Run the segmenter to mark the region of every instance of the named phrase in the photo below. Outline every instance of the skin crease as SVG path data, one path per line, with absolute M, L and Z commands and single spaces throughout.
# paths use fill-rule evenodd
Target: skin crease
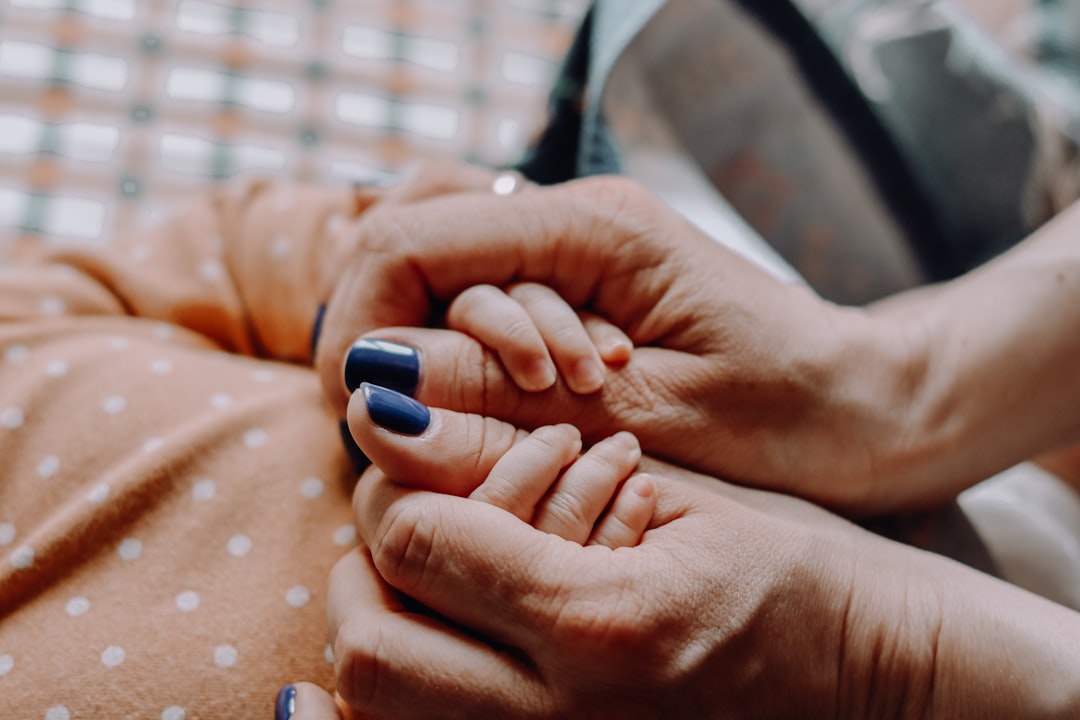
M 417 398 L 434 407 L 466 411 L 474 442 L 444 446 L 427 433 L 414 444 L 370 432 L 362 414 L 349 416 L 352 433 L 381 469 L 367 472 L 354 497 L 358 525 L 366 547 L 342 559 L 330 580 L 330 619 L 341 694 L 335 702 L 307 686 L 302 697 L 318 696 L 299 718 L 364 717 L 793 717 L 1071 717 L 1076 713 L 1080 633 L 1076 614 L 948 561 L 885 541 L 797 499 L 733 485 L 661 464 L 651 466 L 659 500 L 658 511 L 640 546 L 612 551 L 566 543 L 492 507 L 460 498 L 481 479 L 489 449 L 518 431 L 499 429 L 497 415 L 523 427 L 570 420 L 592 439 L 619 427 L 638 430 L 646 449 L 659 447 L 683 465 L 751 468 L 760 474 L 710 473 L 804 494 L 854 513 L 908 506 L 951 495 L 981 469 L 1069 442 L 1075 429 L 1068 411 L 1057 425 L 1039 420 L 1059 397 L 1070 397 L 1072 374 L 1048 383 L 1056 354 L 1073 357 L 1070 285 L 1045 289 L 1046 266 L 1073 263 L 1070 216 L 992 267 L 942 287 L 901 296 L 864 310 L 830 307 L 799 287 L 781 286 L 699 236 L 627 181 L 601 178 L 493 202 L 487 192 L 419 203 L 404 213 L 374 213 L 353 227 L 353 241 L 364 262 L 345 264 L 316 359 L 330 398 L 344 412 L 339 358 L 360 331 L 417 346 L 423 367 Z M 498 358 L 467 337 L 417 326 L 465 286 L 523 280 L 550 285 L 577 309 L 592 309 L 623 329 L 636 347 L 628 364 L 610 370 L 600 393 L 582 397 L 560 383 L 541 393 L 524 393 L 508 380 Z M 1002 435 L 984 422 L 1017 395 L 1030 399 L 1033 421 Z M 999 312 L 1002 285 L 1020 287 L 1025 311 Z M 994 384 L 998 372 L 1013 380 L 1007 393 L 971 393 L 965 381 Z M 1026 364 L 997 351 L 1020 336 L 1031 353 Z M 1023 312 L 1047 315 L 1047 326 L 1025 326 Z M 471 225 L 462 243 L 453 218 L 460 213 Z M 1033 386 L 1020 370 L 1042 369 Z
M 333 405 L 344 412 L 340 362 L 348 345 L 363 331 L 381 327 L 376 336 L 417 344 L 438 385 L 421 380 L 417 398 L 430 404 L 492 414 L 526 428 L 571 421 L 591 440 L 625 428 L 639 437 L 645 450 L 691 467 L 789 491 L 801 491 L 831 505 L 859 507 L 868 490 L 861 482 L 877 459 L 861 451 L 891 435 L 897 412 L 883 413 L 880 401 L 889 388 L 874 386 L 874 403 L 848 390 L 867 369 L 885 365 L 886 355 L 904 356 L 893 334 L 884 343 L 870 342 L 864 313 L 820 303 L 806 287 L 779 284 L 754 266 L 722 250 L 628 180 L 604 178 L 497 200 L 503 204 L 491 206 L 487 194 L 439 198 L 413 206 L 408 213 L 376 213 L 355 226 L 355 241 L 366 259 L 349 267 L 329 305 L 315 362 Z M 424 323 L 433 308 L 430 298 L 444 299 L 481 281 L 497 285 L 524 279 L 550 285 L 573 306 L 595 310 L 624 331 L 637 348 L 625 366 L 609 374 L 601 392 L 582 398 L 561 383 L 541 394 L 527 393 L 506 380 L 498 360 L 473 340 L 434 346 L 415 330 L 392 326 Z M 467 249 L 453 244 L 453 217 L 491 216 L 484 236 L 470 231 Z M 815 472 L 791 472 L 795 466 L 805 469 L 808 447 L 819 448 L 817 474 L 837 477 L 836 482 L 793 487 L 791 478 L 813 477 Z M 439 255 L 460 250 L 476 255 L 452 263 Z M 832 428 L 840 421 L 853 430 L 841 440 Z M 850 467 L 836 464 L 835 457 L 845 457 Z
M 376 212 L 352 228 L 360 261 L 348 264 L 329 307 L 315 363 L 331 404 L 343 414 L 345 397 L 340 381 L 343 352 L 359 334 L 395 340 L 418 347 L 423 367 L 417 398 L 428 404 L 491 415 L 525 428 L 570 421 L 591 441 L 625 429 L 638 436 L 647 453 L 699 471 L 751 485 L 796 494 L 852 516 L 925 508 L 948 500 L 974 483 L 1021 461 L 1078 443 L 1080 432 L 1080 379 L 1070 368 L 1080 346 L 1080 251 L 1072 239 L 1080 218 L 1080 206 L 1068 209 L 1012 251 L 949 284 L 905 294 L 865 309 L 829 305 L 803 286 L 783 284 L 706 238 L 630 180 L 600 176 L 508 197 L 480 193 L 430 199 L 402 213 Z M 609 373 L 600 392 L 582 396 L 560 382 L 544 392 L 524 392 L 508 378 L 497 358 L 476 341 L 424 329 L 432 312 L 463 289 L 483 282 L 498 286 L 520 281 L 550 285 L 575 309 L 595 312 L 625 332 L 635 349 L 627 363 Z
M 584 547 L 534 528 L 498 508 L 466 498 L 517 436 L 514 428 L 492 419 L 441 411 L 425 437 L 403 437 L 368 422 L 362 402 L 351 402 L 349 420 L 358 444 L 394 477 L 372 467 L 362 478 L 353 500 L 364 546 L 344 557 L 332 573 L 328 606 L 342 709 L 320 695 L 299 718 L 521 717 L 671 718 L 688 717 L 1067 717 L 1075 710 L 1080 624 L 1075 613 L 939 557 L 889 542 L 799 499 L 731 485 L 646 459 L 641 466 L 657 483 L 658 508 L 641 544 L 632 548 Z M 480 447 L 463 441 L 466 437 L 484 438 Z M 412 489 L 419 479 L 431 490 Z

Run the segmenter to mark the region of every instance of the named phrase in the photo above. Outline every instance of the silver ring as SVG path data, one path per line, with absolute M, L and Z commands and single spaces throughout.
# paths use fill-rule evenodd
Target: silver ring
M 519 172 L 515 170 L 510 170 L 499 173 L 494 179 L 491 186 L 493 194 L 501 196 L 508 196 L 520 191 L 524 186 L 526 181 L 523 175 Z

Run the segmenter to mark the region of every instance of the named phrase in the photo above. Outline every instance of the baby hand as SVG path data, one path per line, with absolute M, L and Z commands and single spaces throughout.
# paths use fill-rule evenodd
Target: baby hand
M 495 352 L 516 384 L 525 391 L 543 391 L 555 384 L 558 371 L 572 391 L 581 394 L 597 392 L 604 383 L 604 364 L 624 364 L 630 357 L 632 342 L 621 330 L 598 316 L 575 310 L 554 290 L 543 285 L 525 282 L 512 285 L 504 290 L 491 285 L 478 285 L 465 290 L 454 299 L 447 310 L 446 322 L 450 328 L 470 335 Z
M 648 475 L 631 475 L 641 457 L 640 445 L 631 433 L 621 432 L 599 442 L 579 456 L 581 445 L 580 433 L 571 424 L 542 427 L 515 443 L 495 464 L 485 479 L 468 497 L 501 507 L 540 530 L 583 544 L 596 544 L 612 548 L 637 545 L 647 528 L 656 506 L 656 487 Z

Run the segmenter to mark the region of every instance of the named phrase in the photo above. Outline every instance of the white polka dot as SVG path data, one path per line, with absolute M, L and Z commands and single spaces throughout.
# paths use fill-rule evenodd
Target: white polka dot
M 262 383 L 269 383 L 273 381 L 275 376 L 272 370 L 260 369 L 252 373 L 252 379 L 257 382 Z
M 150 369 L 154 374 L 163 375 L 168 374 L 172 372 L 174 368 L 173 363 L 167 359 L 158 359 L 151 362 Z
M 5 348 L 4 357 L 5 362 L 9 364 L 20 364 L 25 361 L 29 353 L 28 349 L 25 345 L 15 344 Z
M 11 522 L 4 522 L 0 524 L 0 545 L 9 545 L 14 541 L 16 534 L 16 528 Z
M 122 647 L 113 645 L 106 648 L 101 654 L 101 660 L 104 665 L 108 667 L 116 667 L 123 663 L 125 659 L 125 652 Z
M 24 415 L 22 410 L 16 407 L 8 407 L 0 412 L 0 425 L 8 429 L 16 429 L 22 426 L 24 422 Z
M 68 363 L 63 360 L 54 360 L 47 363 L 45 370 L 48 375 L 52 377 L 61 377 L 67 374 L 68 370 Z
M 105 502 L 108 498 L 110 494 L 110 487 L 107 483 L 103 482 L 94 486 L 87 494 L 87 500 L 94 504 L 100 504 Z
M 155 437 L 147 440 L 143 443 L 142 450 L 148 453 L 153 452 L 161 448 L 165 442 L 163 438 Z
M 334 661 L 334 655 L 333 648 L 331 644 L 327 644 L 324 649 L 324 658 L 327 662 L 332 664 Z
M 121 336 L 113 336 L 108 339 L 107 344 L 110 349 L 119 351 L 128 349 L 130 346 L 130 341 L 128 338 Z
M 168 323 L 162 322 L 158 322 L 154 328 L 153 333 L 158 339 L 166 341 L 172 339 L 174 332 L 174 327 Z
M 86 614 L 90 608 L 90 602 L 86 597 L 78 596 L 69 600 L 65 608 L 68 615 L 72 617 L 77 617 Z
M 56 474 L 60 468 L 60 460 L 57 456 L 49 455 L 42 459 L 38 464 L 36 470 L 37 475 L 42 479 L 46 479 Z
M 260 428 L 256 428 L 248 430 L 244 434 L 243 441 L 245 446 L 252 449 L 261 447 L 266 444 L 268 437 L 266 431 Z
M 323 493 L 325 486 L 324 482 L 320 479 L 315 477 L 309 477 L 302 482 L 300 488 L 300 492 L 305 498 L 312 499 L 319 497 Z
M 238 657 L 238 653 L 235 647 L 225 644 L 216 647 L 214 651 L 214 662 L 221 667 L 231 667 L 236 664 Z
M 209 479 L 201 479 L 195 483 L 192 489 L 193 498 L 197 501 L 207 501 L 213 498 L 216 492 L 216 486 L 213 480 Z
M 305 606 L 310 601 L 310 592 L 304 585 L 297 585 L 289 589 L 285 595 L 286 602 L 291 606 L 297 608 Z
M 218 260 L 207 260 L 202 262 L 199 268 L 199 274 L 202 279 L 207 282 L 218 282 L 224 279 L 225 275 L 225 268 Z
M 103 402 L 102 406 L 104 411 L 109 414 L 118 414 L 122 412 L 126 409 L 126 398 L 120 395 L 114 395 L 106 398 Z
M 341 546 L 347 546 L 352 544 L 356 538 L 356 530 L 354 526 L 350 524 L 339 526 L 333 533 L 333 540 L 336 545 Z
M 9 654 L 0 655 L 0 676 L 4 676 L 12 670 L 14 666 L 14 658 Z
M 186 712 L 185 709 L 179 706 L 170 706 L 163 711 L 161 715 L 161 720 L 185 720 L 186 716 Z
M 62 315 L 66 310 L 66 304 L 62 298 L 52 296 L 48 296 L 41 299 L 38 306 L 39 313 L 42 315 L 51 316 Z
M 138 539 L 132 538 L 127 538 L 120 543 L 117 552 L 122 559 L 131 561 L 136 559 L 142 554 L 142 544 Z
M 211 406 L 217 409 L 224 409 L 233 403 L 233 397 L 227 393 L 215 393 L 210 399 Z
M 200 601 L 197 593 L 193 591 L 189 590 L 177 594 L 175 601 L 178 608 L 184 612 L 191 612 L 197 609 Z
M 12 566 L 17 569 L 25 569 L 30 567 L 34 563 L 35 555 L 33 548 L 26 546 L 20 546 L 13 551 L 9 557 Z
M 292 247 L 292 242 L 289 237 L 282 235 L 278 235 L 273 241 L 271 245 L 270 252 L 273 258 L 281 259 L 286 257 L 291 253 Z
M 144 262 L 150 258 L 152 254 L 152 249 L 149 245 L 141 244 L 140 245 L 134 246 L 131 251 L 131 256 L 135 262 L 141 263 Z
M 55 706 L 48 709 L 45 715 L 45 720 L 70 720 L 70 713 L 66 707 L 61 705 Z
M 227 549 L 230 554 L 236 557 L 242 557 L 249 553 L 252 546 L 252 541 L 246 535 L 238 534 L 230 538 L 227 544 Z

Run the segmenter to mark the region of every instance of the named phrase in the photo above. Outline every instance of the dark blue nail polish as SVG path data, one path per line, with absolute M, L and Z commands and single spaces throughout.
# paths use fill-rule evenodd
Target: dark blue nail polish
M 372 339 L 360 339 L 351 346 L 346 357 L 344 373 L 346 386 L 353 392 L 366 382 L 411 396 L 415 394 L 419 376 L 419 352 L 411 346 L 386 340 Z
M 415 436 L 425 431 L 430 423 L 430 411 L 426 406 L 399 392 L 363 382 L 361 388 L 363 392 L 369 416 L 377 424 L 392 431 L 405 435 Z
M 320 304 L 317 310 L 311 334 L 310 345 L 310 357 L 314 360 L 317 344 L 320 336 L 326 308 L 326 304 Z
M 280 689 L 277 695 L 275 706 L 275 720 L 290 720 L 295 711 L 296 701 L 296 688 L 292 685 L 286 685 Z
M 339 429 L 346 452 L 357 474 L 361 474 L 371 465 L 370 461 L 357 444 L 351 434 L 347 422 L 342 421 L 339 425 Z

